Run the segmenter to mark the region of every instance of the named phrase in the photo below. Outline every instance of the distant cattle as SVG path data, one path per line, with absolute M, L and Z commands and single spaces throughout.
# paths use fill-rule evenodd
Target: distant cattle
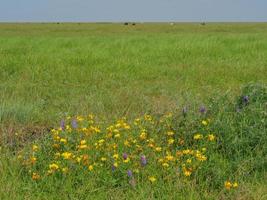
M 126 22 L 123 24 L 127 26 L 127 25 L 130 23 Z

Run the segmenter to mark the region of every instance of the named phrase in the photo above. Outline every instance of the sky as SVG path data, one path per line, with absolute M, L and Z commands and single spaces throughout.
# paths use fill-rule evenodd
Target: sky
M 125 21 L 146 22 L 162 22 L 166 21 L 189 22 L 210 21 L 221 22 L 244 21 L 244 22 L 251 21 L 267 22 L 267 0 L 0 0 L 0 22 L 121 22 Z

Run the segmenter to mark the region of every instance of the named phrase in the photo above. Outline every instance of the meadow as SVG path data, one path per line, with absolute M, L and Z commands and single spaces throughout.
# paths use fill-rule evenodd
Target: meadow
M 85 23 L 15 24 L 1 23 L 0 28 L 0 181 L 0 199 L 265 199 L 267 191 L 267 149 L 267 114 L 266 110 L 267 102 L 267 23 L 208 23 L 204 25 L 196 23 L 180 23 L 172 25 L 168 23 L 139 23 L 132 25 L 102 23 L 96 24 Z

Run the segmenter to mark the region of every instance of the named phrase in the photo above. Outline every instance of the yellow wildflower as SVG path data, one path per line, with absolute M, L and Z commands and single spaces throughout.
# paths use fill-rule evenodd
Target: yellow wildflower
M 55 163 L 53 163 L 49 165 L 49 169 L 55 171 L 59 169 L 59 166 Z
M 93 169 L 93 165 L 89 165 L 88 168 L 89 171 L 92 171 Z
M 134 125 L 138 125 L 140 121 L 140 118 L 136 118 L 134 121 Z
M 214 141 L 215 140 L 215 136 L 213 134 L 209 134 L 208 137 L 209 142 L 210 141 Z
M 115 161 L 113 165 L 115 165 L 113 166 L 117 168 L 118 167 L 118 163 L 116 162 Z
M 67 139 L 63 138 L 62 139 L 61 137 L 60 142 L 66 144 L 67 143 Z
M 174 134 L 174 132 L 172 131 L 168 131 L 166 134 L 169 136 L 173 136 Z
M 119 130 L 118 129 L 114 129 L 113 132 L 115 133 L 119 133 Z
M 174 139 L 172 138 L 168 140 L 168 144 L 170 145 L 174 143 Z
M 191 169 L 189 169 L 185 168 L 185 166 L 183 163 L 183 171 L 184 175 L 188 177 L 189 175 L 190 177 L 192 173 Z
M 105 142 L 105 140 L 104 139 L 100 139 L 98 142 L 99 144 L 100 142 L 100 144 Z
M 148 114 L 144 115 L 144 119 L 147 121 L 152 121 L 152 116 L 150 115 L 146 115 Z
M 165 162 L 166 163 L 162 163 L 162 166 L 166 168 L 170 167 L 169 166 L 169 164 Z
M 32 174 L 32 179 L 35 180 L 39 180 L 41 178 L 39 174 L 35 172 Z
M 84 145 L 80 145 L 79 144 L 78 149 L 87 149 L 88 146 L 85 144 Z
M 119 155 L 118 154 L 114 154 L 113 157 L 114 159 L 118 159 L 119 157 Z
M 80 156 L 76 158 L 76 160 L 79 164 L 81 162 L 82 158 Z
M 225 181 L 224 185 L 227 190 L 230 190 L 232 186 L 232 183 L 229 181 Z
M 114 143 L 112 146 L 112 147 L 114 150 L 117 149 L 118 145 Z
M 195 156 L 196 156 L 196 158 L 200 161 L 206 161 L 207 159 L 208 158 L 204 155 L 203 155 L 199 152 L 197 152 Z
M 153 176 L 151 176 L 148 178 L 151 183 L 154 183 L 156 180 L 157 179 Z
M 66 130 L 70 132 L 71 130 L 72 132 L 72 127 L 71 129 L 70 125 L 66 125 Z
M 236 182 L 233 183 L 233 188 L 237 188 L 238 187 L 238 183 Z
M 33 151 L 38 151 L 38 149 L 39 149 L 37 145 L 33 145 L 32 148 Z
M 153 148 L 154 148 L 154 144 L 153 143 L 149 143 L 148 146 L 148 147 Z
M 84 127 L 80 130 L 83 132 L 87 132 L 88 130 L 88 129 Z
M 94 119 L 94 115 L 93 114 L 89 114 L 88 117 L 90 120 Z
M 30 158 L 31 164 L 35 164 L 37 160 L 37 158 L 33 156 Z
M 86 144 L 86 140 L 81 140 L 80 143 L 81 145 L 85 145 Z
M 157 152 L 161 152 L 162 148 L 160 147 L 156 147 L 155 150 Z
M 124 129 L 129 130 L 130 128 L 130 127 L 128 124 L 124 124 Z
M 207 124 L 209 123 L 205 120 L 201 120 L 203 121 L 201 123 L 205 126 L 209 125 Z
M 62 172 L 65 173 L 67 173 L 69 169 L 67 167 L 63 167 L 65 168 L 62 168 Z
M 103 162 L 107 160 L 107 158 L 103 157 L 101 157 L 101 161 L 103 161 Z
M 188 177 L 189 176 L 193 173 L 192 172 L 188 170 L 184 170 L 184 175 Z
M 49 175 L 50 175 L 55 171 L 51 170 L 48 170 L 47 173 Z
M 183 150 L 182 153 L 186 155 L 191 154 L 192 155 L 193 154 L 193 150 L 187 149 Z
M 125 163 L 126 163 L 130 162 L 130 158 L 129 157 L 124 160 L 122 161 Z
M 98 127 L 90 126 L 91 129 L 97 133 L 100 133 L 101 131 Z
M 77 116 L 76 120 L 77 118 L 77 121 L 83 121 L 85 119 L 81 116 Z
M 195 134 L 194 137 L 195 140 L 199 140 L 203 138 L 203 135 L 201 134 Z
M 63 154 L 62 152 L 62 157 L 67 160 L 71 159 L 72 155 L 72 153 L 68 152 L 64 152 Z
M 60 141 L 60 137 L 57 135 L 52 138 L 56 141 Z
M 192 160 L 191 159 L 187 159 L 186 161 L 188 164 L 192 163 Z
M 145 140 L 147 136 L 147 135 L 145 132 L 141 132 L 140 136 L 138 137 L 142 140 Z
M 130 147 L 130 144 L 128 140 L 125 140 L 124 143 L 125 146 Z
M 117 128 L 119 128 L 123 125 L 121 123 L 117 123 L 115 126 Z
M 174 157 L 172 155 L 168 154 L 166 157 L 166 160 L 170 161 L 174 161 Z

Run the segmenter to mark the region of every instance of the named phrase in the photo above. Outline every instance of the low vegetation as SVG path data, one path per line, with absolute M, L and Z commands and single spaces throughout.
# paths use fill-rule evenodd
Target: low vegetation
M 196 24 L 137 24 L 133 26 L 114 24 L 30 24 L 26 25 L 0 24 L 0 31 L 0 84 L 0 184 L 0 199 L 249 199 L 265 199 L 267 191 L 267 134 L 267 125 L 266 46 L 266 24 L 207 24 L 203 26 Z

